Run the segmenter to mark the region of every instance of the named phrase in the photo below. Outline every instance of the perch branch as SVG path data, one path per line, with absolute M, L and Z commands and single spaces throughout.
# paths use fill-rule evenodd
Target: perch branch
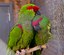
M 39 45 L 41 46 L 36 46 L 32 48 L 29 49 L 25 49 L 25 53 L 29 53 L 42 49 L 40 48 L 44 48 L 45 50 L 46 46 L 47 45 Z

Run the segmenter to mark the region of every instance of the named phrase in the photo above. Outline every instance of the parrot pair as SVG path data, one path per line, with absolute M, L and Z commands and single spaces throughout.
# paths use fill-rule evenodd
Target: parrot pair
M 33 38 L 34 37 L 32 25 L 32 21 L 37 12 L 38 12 L 39 8 L 39 7 L 33 4 L 28 4 L 24 6 L 20 9 L 19 14 L 18 22 L 17 23 L 10 32 L 9 39 L 8 40 L 7 51 L 7 55 L 14 55 L 17 50 L 19 50 L 20 52 L 21 49 L 28 48 L 31 42 L 31 41 Z
M 8 41 L 7 51 L 7 55 L 15 55 L 15 53 L 18 49 L 19 52 L 21 49 L 25 49 L 31 46 L 29 45 L 33 42 L 35 43 L 31 45 L 33 45 L 37 46 L 38 45 L 42 45 L 46 43 L 47 43 L 51 36 L 50 29 L 51 26 L 50 23 L 49 19 L 43 15 L 41 15 L 41 13 L 39 11 L 39 7 L 33 4 L 27 4 L 25 5 L 20 9 L 19 14 L 18 22 L 17 23 L 10 32 L 9 38 Z M 34 53 L 36 55 L 41 55 L 41 50 L 39 50 Z

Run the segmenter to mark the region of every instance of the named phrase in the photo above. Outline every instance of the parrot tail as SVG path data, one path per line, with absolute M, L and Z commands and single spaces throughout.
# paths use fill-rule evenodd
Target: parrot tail
M 7 51 L 6 55 L 15 55 L 15 52 L 12 50 L 8 48 L 7 47 Z

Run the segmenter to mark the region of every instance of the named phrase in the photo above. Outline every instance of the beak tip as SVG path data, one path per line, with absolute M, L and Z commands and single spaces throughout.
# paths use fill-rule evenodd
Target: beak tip
M 36 13 L 37 15 L 41 15 L 40 11 L 37 11 Z

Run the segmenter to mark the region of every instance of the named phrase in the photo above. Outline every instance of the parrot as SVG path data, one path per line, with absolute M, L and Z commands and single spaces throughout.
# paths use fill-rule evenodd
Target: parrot
M 37 12 L 39 15 L 39 13 L 38 9 L 39 11 L 39 7 L 33 4 L 27 4 L 23 6 L 22 6 L 19 12 L 18 20 L 16 24 L 17 25 L 14 25 L 10 32 L 7 45 L 7 55 L 14 55 L 18 49 L 20 52 L 20 48 L 21 49 L 27 48 L 30 44 L 30 43 L 33 38 L 33 31 L 32 24 L 32 20 L 35 16 Z
M 24 6 L 20 9 L 19 16 L 18 22 L 19 20 L 18 24 L 19 23 L 22 25 L 23 29 L 23 33 L 21 39 L 18 41 L 17 46 L 18 48 L 22 49 L 28 47 L 30 45 L 31 41 L 33 38 L 34 34 L 33 34 L 32 21 L 36 14 L 37 13 L 38 15 L 39 11 L 38 12 L 39 8 L 39 7 L 35 5 L 31 4 L 28 4 Z M 26 9 L 27 9 L 27 10 L 26 11 Z
M 51 30 L 50 32 L 51 28 L 51 24 L 50 21 L 46 16 L 41 14 L 42 15 L 36 15 L 33 20 L 32 23 L 32 25 L 36 33 L 34 39 L 34 41 L 36 46 L 40 46 L 46 44 L 51 37 Z M 41 55 L 41 52 L 43 49 L 39 50 L 38 50 L 33 53 L 33 55 Z

